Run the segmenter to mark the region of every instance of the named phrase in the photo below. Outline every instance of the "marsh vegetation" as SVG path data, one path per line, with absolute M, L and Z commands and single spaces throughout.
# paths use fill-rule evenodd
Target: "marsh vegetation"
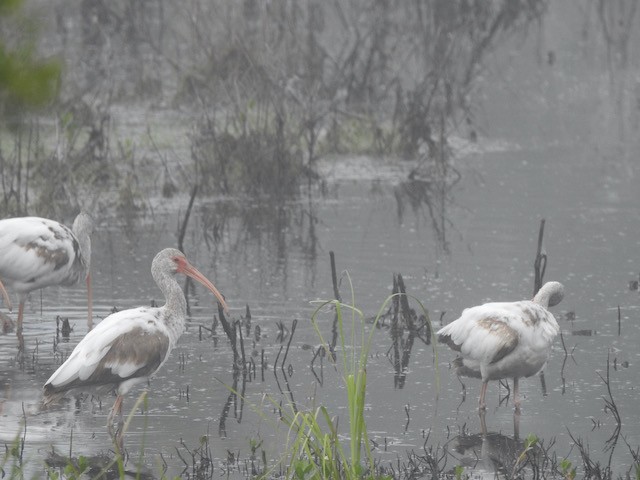
M 32 293 L 25 323 L 28 354 L 18 360 L 11 332 L 0 336 L 1 475 L 15 478 L 123 477 L 248 478 L 640 478 L 636 396 L 638 355 L 637 237 L 638 172 L 637 2 L 593 0 L 579 6 L 542 1 L 223 1 L 30 1 L 0 16 L 2 43 L 45 72 L 42 98 L 3 97 L 0 136 L 0 211 L 3 216 L 37 215 L 66 220 L 83 207 L 99 220 L 94 250 L 96 315 L 151 302 L 157 295 L 146 273 L 154 252 L 172 244 L 184 249 L 229 296 L 232 314 L 226 319 L 189 286 L 190 328 L 130 418 L 125 458 L 113 454 L 104 430 L 105 407 L 99 398 L 79 397 L 50 412 L 38 410 L 42 383 L 83 336 L 83 291 Z M 553 311 L 563 330 L 543 377 L 524 381 L 525 407 L 516 429 L 509 390 L 501 386 L 482 420 L 472 406 L 476 383 L 463 387 L 450 370 L 452 355 L 433 346 L 431 329 L 454 320 L 463 308 L 490 300 L 526 298 L 543 279 L 562 281 L 568 293 L 564 305 Z
M 61 71 L 59 98 L 37 116 L 17 112 L 4 116 L 15 129 L 5 134 L 2 151 L 2 208 L 5 214 L 22 214 L 33 208 L 45 215 L 63 214 L 89 200 L 98 208 L 145 211 L 149 196 L 166 196 L 198 186 L 202 194 L 290 197 L 323 180 L 316 168 L 317 159 L 328 154 L 375 154 L 418 160 L 413 177 L 448 179 L 451 167 L 450 133 L 460 130 L 475 138 L 473 90 L 486 56 L 505 40 L 538 21 L 545 10 L 545 2 L 438 2 L 300 2 L 193 2 L 177 5 L 166 2 L 110 2 L 88 0 L 76 2 L 28 3 L 25 10 L 2 19 L 8 26 L 35 16 L 42 50 L 66 67 Z M 117 115 L 138 115 L 142 106 L 146 117 L 132 122 Z

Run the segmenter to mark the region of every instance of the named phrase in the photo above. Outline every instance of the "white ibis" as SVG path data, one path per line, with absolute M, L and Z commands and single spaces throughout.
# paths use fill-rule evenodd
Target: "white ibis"
M 161 307 L 142 307 L 120 311 L 105 318 L 80 341 L 66 361 L 54 372 L 44 385 L 44 396 L 43 403 L 47 405 L 59 399 L 71 389 L 106 391 L 115 391 L 117 397 L 107 419 L 108 430 L 118 448 L 122 452 L 122 433 L 118 431 L 113 435 L 113 423 L 115 415 L 119 416 L 121 426 L 123 397 L 134 385 L 144 382 L 161 368 L 183 332 L 185 326 L 186 300 L 183 292 L 175 277 L 176 273 L 182 273 L 200 282 L 212 292 L 226 312 L 227 306 L 224 298 L 210 281 L 187 261 L 185 256 L 177 249 L 168 248 L 159 252 L 153 260 L 151 270 L 153 278 L 165 297 L 166 304 Z
M 465 309 L 460 317 L 437 332 L 439 342 L 444 343 L 460 354 L 453 362 L 458 375 L 478 378 L 482 379 L 479 401 L 480 410 L 486 409 L 485 397 L 489 381 L 510 378 L 514 378 L 514 404 L 518 412 L 520 405 L 518 390 L 518 378 L 523 377 L 530 377 L 543 369 L 549 357 L 552 343 L 559 332 L 559 326 L 553 315 L 546 309 L 559 303 L 564 295 L 564 286 L 558 282 L 548 282 L 538 292 L 532 301 L 503 302 L 489 303 Z
M 86 278 L 88 300 L 88 328 L 92 328 L 92 295 L 90 269 L 91 249 L 90 237 L 93 231 L 93 221 L 87 213 L 81 212 L 76 218 L 71 229 L 53 220 L 37 217 L 22 217 L 0 220 L 0 286 L 5 302 L 11 311 L 12 305 L 4 286 L 18 293 L 19 301 L 17 332 L 22 348 L 22 325 L 25 302 L 29 292 L 53 285 L 71 286 Z

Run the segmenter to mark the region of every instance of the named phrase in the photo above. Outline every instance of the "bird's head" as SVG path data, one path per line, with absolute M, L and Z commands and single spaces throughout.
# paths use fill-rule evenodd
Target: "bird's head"
M 92 218 L 86 211 L 82 210 L 77 216 L 74 221 L 72 226 L 72 230 L 77 234 L 80 232 L 82 232 L 88 236 L 91 236 L 94 230 L 94 222 Z
M 173 248 L 167 248 L 158 253 L 154 259 L 152 265 L 152 271 L 157 270 L 161 270 L 173 275 L 180 273 L 190 277 L 197 281 L 209 289 L 214 295 L 223 308 L 226 313 L 228 313 L 228 307 L 223 296 L 211 282 L 196 268 L 190 263 L 182 252 Z
M 560 303 L 564 297 L 564 286 L 560 282 L 552 281 L 544 284 L 540 289 L 534 298 L 533 301 L 542 305 L 546 307 L 552 307 Z
M 88 213 L 83 210 L 78 214 L 73 223 L 72 230 L 77 238 L 82 256 L 82 260 L 85 266 L 87 278 L 89 279 L 91 262 L 91 236 L 94 230 L 94 223 L 92 218 Z

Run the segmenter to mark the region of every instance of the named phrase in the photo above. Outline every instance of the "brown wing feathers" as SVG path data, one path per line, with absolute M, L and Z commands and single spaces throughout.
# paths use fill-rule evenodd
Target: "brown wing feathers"
M 158 332 L 150 334 L 140 327 L 118 337 L 112 342 L 108 351 L 88 378 L 84 379 L 77 378 L 66 384 L 55 386 L 51 384 L 45 385 L 45 396 L 51 396 L 74 388 L 106 385 L 110 385 L 115 389 L 120 383 L 133 378 L 148 377 L 158 369 L 165 359 L 169 346 L 169 337 Z M 136 364 L 140 367 L 122 376 L 123 369 L 129 367 L 135 368 Z

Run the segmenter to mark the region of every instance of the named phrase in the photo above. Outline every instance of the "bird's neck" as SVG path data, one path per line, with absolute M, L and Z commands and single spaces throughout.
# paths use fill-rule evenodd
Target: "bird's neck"
M 551 297 L 554 292 L 545 284 L 538 292 L 533 299 L 534 302 L 544 307 L 545 308 L 549 308 L 549 304 Z
M 174 333 L 176 340 L 183 333 L 185 324 L 185 319 L 187 311 L 187 306 L 185 297 L 182 289 L 174 277 L 166 277 L 158 284 L 164 295 L 166 301 L 164 307 L 167 314 L 165 318 L 168 328 Z
M 81 228 L 74 232 L 78 241 L 79 246 L 81 255 L 81 260 L 85 269 L 86 274 L 88 274 L 90 269 L 91 253 L 91 242 L 89 234 Z

